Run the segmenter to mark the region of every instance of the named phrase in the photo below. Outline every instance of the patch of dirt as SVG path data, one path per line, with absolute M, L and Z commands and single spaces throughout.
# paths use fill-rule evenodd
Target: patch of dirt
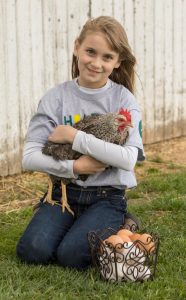
M 176 172 L 183 168 L 186 168 L 186 137 L 183 137 L 161 142 L 143 146 L 145 149 L 146 159 L 146 160 L 136 168 L 136 174 L 139 182 L 140 178 L 144 178 L 147 169 L 158 169 L 165 173 L 172 172 Z M 142 165 L 142 167 L 139 166 Z
M 177 138 L 163 142 L 151 144 L 152 145 L 147 145 L 145 146 L 145 150 L 147 157 L 148 160 L 154 159 L 159 157 L 161 158 L 163 162 L 173 163 L 177 165 L 179 165 L 186 166 L 186 137 L 180 137 L 182 138 Z
M 14 211 L 18 211 L 24 207 L 33 206 L 37 203 L 47 189 L 48 179 L 47 175 L 35 172 L 27 172 L 17 175 L 4 177 L 0 177 L 0 212 L 8 213 Z M 152 169 L 160 169 L 164 172 L 174 172 L 178 171 L 183 168 L 186 168 L 186 137 L 182 137 L 163 142 L 149 145 L 145 145 L 146 161 L 139 165 L 136 169 L 136 173 L 138 182 L 146 176 L 147 176 L 147 170 Z

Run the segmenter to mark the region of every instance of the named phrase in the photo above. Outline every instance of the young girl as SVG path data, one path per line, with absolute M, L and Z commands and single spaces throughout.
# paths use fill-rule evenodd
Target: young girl
M 144 159 L 143 146 L 140 133 L 141 123 L 141 116 L 139 107 L 133 94 L 134 86 L 134 68 L 136 61 L 129 46 L 126 34 L 121 24 L 111 17 L 102 16 L 95 19 L 87 21 L 75 42 L 72 66 L 72 74 L 73 80 L 65 82 L 50 90 L 46 94 L 40 101 L 37 112 L 30 122 L 23 158 L 23 168 L 51 174 L 61 177 L 72 178 L 74 183 L 67 185 L 67 195 L 69 204 L 75 215 L 70 214 L 66 209 L 63 214 L 60 205 L 61 190 L 59 186 L 53 186 L 53 197 L 56 201 L 56 205 L 52 205 L 42 199 L 35 214 L 20 240 L 17 246 L 17 255 L 23 261 L 29 263 L 48 263 L 54 260 L 63 266 L 81 269 L 85 268 L 91 264 L 91 259 L 87 236 L 89 231 L 111 227 L 116 230 L 126 221 L 127 213 L 127 203 L 124 193 L 125 189 L 135 187 L 137 183 L 134 174 L 135 161 Z M 129 136 L 125 145 L 122 146 L 102 141 L 93 136 L 77 130 L 71 126 L 86 115 L 97 114 L 104 114 L 108 112 L 117 112 L 121 107 L 130 111 L 134 128 L 130 128 Z M 52 157 L 42 154 L 42 148 L 48 139 L 54 142 L 72 144 L 72 148 L 83 155 L 76 160 L 55 161 Z M 78 179 L 78 174 L 90 174 L 86 182 Z

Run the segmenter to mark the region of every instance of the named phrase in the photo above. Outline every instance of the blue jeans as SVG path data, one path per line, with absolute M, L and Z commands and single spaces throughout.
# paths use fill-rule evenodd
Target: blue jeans
M 24 263 L 46 264 L 53 261 L 65 267 L 71 267 L 79 269 L 83 269 L 87 267 L 91 264 L 91 258 L 87 235 L 89 231 L 100 230 L 110 227 L 116 230 L 123 224 L 127 207 L 127 202 L 123 191 L 109 187 L 92 187 L 82 188 L 72 184 L 67 187 L 68 202 L 75 215 L 75 217 L 67 211 L 62 212 L 60 204 L 61 191 L 57 187 L 53 193 L 53 197 L 56 201 L 55 205 L 45 202 L 41 199 L 38 210 L 36 211 L 22 236 L 19 241 L 17 247 L 17 255 Z

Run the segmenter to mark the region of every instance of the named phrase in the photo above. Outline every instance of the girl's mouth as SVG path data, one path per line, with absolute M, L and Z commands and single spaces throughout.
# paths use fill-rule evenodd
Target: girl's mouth
M 92 73 L 93 74 L 99 74 L 103 72 L 97 71 L 93 69 L 88 68 L 88 71 Z

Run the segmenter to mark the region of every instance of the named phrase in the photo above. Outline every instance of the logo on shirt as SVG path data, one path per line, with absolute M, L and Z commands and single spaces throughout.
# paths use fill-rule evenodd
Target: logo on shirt
M 143 133 L 142 126 L 142 121 L 140 121 L 139 124 L 138 128 L 139 130 L 140 137 L 142 138 L 142 131 Z
M 68 125 L 73 126 L 73 125 L 81 120 L 81 115 L 79 114 L 74 114 L 76 115 L 72 115 L 64 116 L 64 125 Z M 100 114 L 94 113 L 92 113 L 91 116 L 96 115 L 96 116 Z
M 70 125 L 71 126 L 76 123 L 80 121 L 81 120 L 81 116 L 79 114 L 75 114 L 75 115 L 64 116 L 64 125 Z

